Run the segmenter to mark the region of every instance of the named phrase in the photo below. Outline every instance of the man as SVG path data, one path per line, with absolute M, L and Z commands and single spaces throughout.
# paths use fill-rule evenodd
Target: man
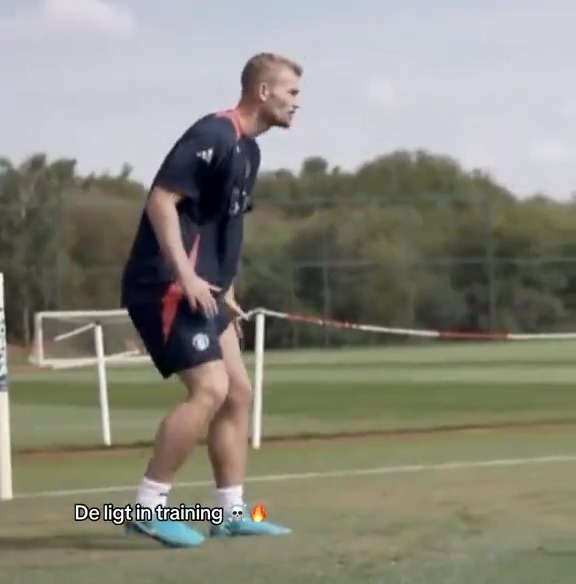
M 274 54 L 264 53 L 255 56 L 246 63 L 241 75 L 241 97 L 236 108 L 225 112 L 208 114 L 197 121 L 181 136 L 168 154 L 154 179 L 122 279 L 122 302 L 161 376 L 167 378 L 177 374 L 186 389 L 186 398 L 163 419 L 157 432 L 153 452 L 137 492 L 136 503 L 153 510 L 159 505 L 166 505 L 169 492 L 180 470 L 200 436 L 207 430 L 209 455 L 215 482 L 215 505 L 229 511 L 233 506 L 244 505 L 243 485 L 246 469 L 251 391 L 249 378 L 242 360 L 235 319 L 243 314 L 234 297 L 234 280 L 237 274 L 243 237 L 243 215 L 252 209 L 252 192 L 260 164 L 260 151 L 255 138 L 273 127 L 290 128 L 296 109 L 302 68 L 290 60 Z M 126 528 L 152 537 L 169 546 L 192 547 L 201 544 L 205 538 L 188 524 L 157 519 L 150 522 L 130 522 Z M 244 521 L 210 525 L 210 536 L 259 535 L 277 535 L 290 533 L 290 529 L 267 522 L 253 523 L 246 513 Z

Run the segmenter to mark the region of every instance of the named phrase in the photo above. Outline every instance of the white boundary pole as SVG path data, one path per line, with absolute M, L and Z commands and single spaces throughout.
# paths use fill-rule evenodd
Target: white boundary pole
M 36 313 L 34 319 L 35 325 L 34 338 L 35 336 L 34 347 L 31 357 L 32 357 L 31 361 L 36 363 L 40 367 L 44 365 L 44 335 L 42 318 L 42 314 Z
M 255 361 L 254 384 L 254 394 L 252 424 L 252 447 L 258 450 L 261 446 L 263 405 L 263 382 L 264 360 L 265 332 L 265 314 L 262 312 L 257 312 L 255 318 Z
M 13 499 L 12 462 L 9 400 L 8 381 L 8 354 L 5 313 L 4 282 L 4 275 L 0 272 L 0 500 L 9 500 Z
M 111 439 L 110 420 L 106 365 L 103 330 L 101 324 L 97 323 L 94 327 L 95 343 L 97 362 L 97 370 L 100 408 L 102 433 L 103 441 L 106 446 L 110 446 L 112 443 Z

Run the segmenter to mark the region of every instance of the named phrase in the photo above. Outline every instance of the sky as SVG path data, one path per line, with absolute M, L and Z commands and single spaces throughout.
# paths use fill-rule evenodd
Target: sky
M 44 151 L 51 157 L 75 157 L 80 172 L 118 172 L 125 162 L 134 167 L 134 177 L 148 184 L 173 141 L 199 116 L 236 105 L 241 67 L 252 54 L 263 51 L 280 52 L 300 62 L 304 68 L 300 111 L 291 130 L 273 130 L 260 138 L 263 169 L 284 168 L 298 169 L 304 157 L 321 154 L 332 164 L 351 170 L 366 161 L 398 149 L 422 149 L 456 158 L 466 169 L 485 169 L 498 181 L 521 197 L 541 191 L 554 198 L 569 198 L 576 190 L 576 4 L 575 0 L 295 0 L 288 3 L 259 0 L 76 0 L 0 0 L 0 153 L 18 163 L 33 152 Z

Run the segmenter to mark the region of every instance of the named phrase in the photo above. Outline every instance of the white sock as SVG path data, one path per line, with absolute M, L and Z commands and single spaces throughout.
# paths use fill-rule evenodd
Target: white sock
M 243 487 L 242 485 L 232 486 L 221 488 L 215 488 L 216 506 L 224 509 L 225 511 L 236 505 L 243 505 Z
M 143 478 L 137 492 L 137 502 L 143 507 L 150 508 L 153 512 L 158 505 L 166 506 L 167 498 L 171 489 L 171 485 L 157 482 L 144 477 Z

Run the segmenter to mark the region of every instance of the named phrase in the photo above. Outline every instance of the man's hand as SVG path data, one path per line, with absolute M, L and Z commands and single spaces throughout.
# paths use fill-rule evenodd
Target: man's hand
M 228 306 L 233 313 L 236 318 L 241 318 L 243 319 L 247 317 L 246 313 L 242 309 L 233 296 L 231 297 L 225 296 L 225 301 Z
M 243 310 L 237 302 L 234 293 L 233 288 L 231 288 L 224 294 L 224 299 L 230 311 L 232 312 L 234 325 L 239 339 L 243 339 L 243 333 L 241 323 L 241 321 L 247 317 L 246 313 Z
M 201 311 L 208 317 L 212 317 L 216 315 L 218 311 L 217 300 L 212 296 L 212 291 L 218 292 L 220 289 L 201 278 L 193 272 L 182 279 L 182 286 L 185 294 L 193 310 L 197 310 Z

